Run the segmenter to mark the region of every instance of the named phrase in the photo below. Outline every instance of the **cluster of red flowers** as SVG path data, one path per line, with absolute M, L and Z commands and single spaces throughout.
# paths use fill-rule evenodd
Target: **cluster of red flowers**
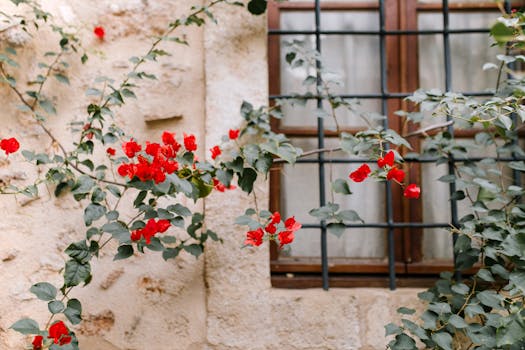
M 210 147 L 211 157 L 214 160 L 223 153 L 221 149 L 220 146 L 216 145 L 211 148 Z M 234 140 L 237 139 L 240 133 L 240 130 L 238 129 L 230 129 L 229 132 L 229 138 L 230 140 Z
M 270 218 L 264 229 L 260 228 L 246 233 L 245 245 L 259 246 L 263 243 L 263 239 L 265 232 L 269 234 L 270 240 L 273 240 L 277 236 L 281 247 L 294 241 L 294 232 L 300 229 L 302 225 L 296 221 L 294 216 L 287 218 L 284 222 L 284 227 L 279 231 L 278 225 L 281 223 L 281 216 L 279 212 L 275 212 Z
M 0 142 L 0 149 L 1 149 L 8 155 L 11 153 L 15 153 L 20 147 L 20 145 L 16 138 L 9 138 L 7 139 L 2 139 Z
M 153 236 L 158 233 L 162 233 L 166 232 L 171 225 L 170 221 L 163 219 L 156 221 L 153 219 L 149 219 L 144 228 L 133 231 L 130 238 L 134 241 L 138 241 L 142 238 L 145 238 L 146 244 L 150 244 L 151 240 Z
M 122 176 L 131 178 L 136 177 L 143 181 L 153 180 L 157 184 L 163 182 L 166 178 L 166 174 L 171 174 L 178 170 L 179 165 L 175 158 L 182 146 L 176 141 L 174 133 L 165 131 L 162 135 L 162 140 L 163 144 L 146 142 L 145 152 L 150 158 L 140 153 L 143 147 L 133 140 L 123 143 L 122 148 L 127 157 L 131 159 L 137 157 L 137 163 L 124 163 L 119 166 L 117 172 Z M 197 148 L 194 135 L 188 135 L 184 134 L 184 148 L 189 152 L 194 152 Z M 109 148 L 105 151 L 111 156 L 115 154 L 115 149 Z
M 49 327 L 48 338 L 53 339 L 53 343 L 62 346 L 71 343 L 72 339 L 73 338 L 69 335 L 69 331 L 63 321 L 57 321 Z M 32 344 L 34 350 L 41 350 L 43 346 L 43 336 L 39 335 L 34 337 Z
M 387 171 L 386 176 L 386 180 L 393 180 L 402 186 L 404 186 L 403 182 L 405 178 L 405 172 L 395 166 L 395 155 L 393 151 L 388 151 L 384 157 L 380 157 L 377 161 L 378 167 Z M 363 164 L 357 169 L 351 173 L 350 172 L 349 178 L 355 182 L 361 182 L 365 180 L 371 173 L 371 169 L 367 164 Z M 413 199 L 419 198 L 421 190 L 416 184 L 410 184 L 405 187 L 403 195 L 408 198 Z

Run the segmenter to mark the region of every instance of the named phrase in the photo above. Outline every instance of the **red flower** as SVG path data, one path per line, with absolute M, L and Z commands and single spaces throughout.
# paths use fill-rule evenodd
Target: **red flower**
M 146 142 L 146 147 L 145 152 L 149 155 L 156 157 L 160 151 L 161 146 L 157 143 L 152 143 Z
M 105 35 L 105 31 L 103 27 L 99 26 L 96 26 L 93 31 L 95 35 L 96 36 L 101 40 L 103 40 Z
M 279 212 L 274 212 L 271 217 L 271 223 L 274 224 L 278 224 L 281 220 L 281 216 Z
M 217 146 L 217 145 L 210 149 L 211 153 L 211 155 L 212 159 L 216 159 L 222 152 L 219 146 Z
M 296 221 L 294 216 L 290 217 L 291 218 L 286 219 L 285 224 L 286 229 L 291 231 L 295 231 L 299 230 L 302 226 L 299 222 Z
M 170 221 L 165 219 L 161 219 L 163 220 L 159 220 L 156 225 L 157 225 L 157 231 L 161 233 L 162 233 L 166 232 L 171 225 Z
M 130 238 L 132 241 L 136 241 L 140 240 L 140 239 L 142 235 L 142 234 L 141 230 L 136 230 L 131 232 Z
M 271 234 L 275 234 L 277 229 L 275 225 L 272 223 L 268 224 L 265 228 L 265 232 L 266 231 Z
M 403 194 L 406 198 L 413 199 L 418 199 L 420 195 L 421 189 L 415 184 L 409 184 L 405 189 Z
M 351 173 L 350 172 L 349 178 L 353 180 L 355 182 L 361 182 L 365 180 L 371 172 L 370 167 L 366 164 L 362 164 L 358 169 Z
M 107 147 L 106 153 L 110 155 L 110 156 L 114 156 L 116 154 L 116 150 L 110 147 L 108 149 Z
M 399 169 L 396 167 L 392 167 L 387 174 L 386 178 L 389 180 L 393 179 L 398 182 L 401 183 L 402 183 L 405 177 L 405 173 L 403 170 Z
M 224 192 L 227 189 L 232 190 L 236 188 L 237 187 L 231 184 L 229 185 L 231 186 L 227 187 L 218 180 L 214 178 L 213 181 L 213 185 L 216 190 L 220 192 Z
M 33 350 L 41 350 L 43 345 L 42 346 L 43 340 L 43 336 L 39 335 L 38 335 L 36 336 L 35 336 L 32 343 L 33 347 Z
M 169 131 L 164 131 L 161 136 L 162 140 L 165 145 L 171 145 L 177 142 L 175 138 L 175 133 L 167 132 Z
M 184 145 L 187 151 L 188 151 L 192 152 L 197 150 L 196 140 L 194 135 L 192 134 L 188 135 L 184 134 Z
M 215 189 L 220 192 L 224 192 L 226 190 L 226 186 L 223 184 L 218 180 L 214 178 L 213 180 L 213 184 Z
M 229 132 L 229 137 L 232 141 L 233 140 L 237 139 L 240 133 L 240 130 L 238 129 L 230 129 Z
M 259 246 L 261 245 L 263 241 L 262 239 L 264 235 L 262 228 L 258 228 L 257 230 L 252 231 L 248 231 L 246 234 L 247 237 L 244 244 L 246 245 Z
M 171 174 L 174 172 L 178 170 L 178 163 L 175 161 L 166 161 L 163 165 L 163 167 L 166 172 L 166 173 Z
M 148 245 L 151 243 L 151 238 L 158 233 L 162 233 L 166 232 L 171 225 L 170 221 L 162 219 L 162 220 L 155 221 L 155 219 L 149 219 L 144 228 L 132 231 L 130 237 L 132 241 L 139 241 L 143 237 Z
M 17 151 L 20 147 L 20 145 L 18 141 L 14 138 L 11 138 L 7 139 L 2 139 L 0 142 L 0 148 L 5 151 L 6 155 L 8 155 Z
M 281 247 L 286 244 L 292 243 L 294 239 L 294 232 L 292 231 L 283 231 L 278 234 L 280 244 L 280 248 Z
M 382 168 L 386 166 L 386 165 L 391 166 L 393 166 L 394 165 L 395 155 L 393 151 L 389 151 L 385 156 L 378 159 L 377 161 L 378 167 Z
M 134 157 L 136 153 L 141 151 L 142 147 L 133 140 L 131 140 L 128 142 L 123 143 L 122 147 L 124 152 L 128 158 L 132 158 Z
M 69 335 L 69 331 L 68 329 L 63 322 L 64 321 L 59 321 L 50 326 L 48 338 L 53 338 L 55 344 L 64 345 L 70 343 L 72 339 Z

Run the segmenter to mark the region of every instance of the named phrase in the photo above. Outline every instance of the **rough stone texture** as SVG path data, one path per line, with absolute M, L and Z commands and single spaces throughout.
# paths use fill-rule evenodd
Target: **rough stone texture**
M 383 325 L 396 317 L 395 310 L 399 305 L 414 303 L 415 290 L 400 290 L 393 293 L 383 289 L 281 290 L 271 288 L 267 249 L 241 249 L 245 231 L 231 223 L 253 200 L 237 190 L 225 193 L 214 193 L 206 202 L 208 226 L 224 239 L 224 244 L 211 243 L 203 260 L 185 254 L 167 263 L 157 254 L 152 252 L 123 261 L 112 262 L 115 245 L 111 245 L 93 265 L 94 280 L 85 288 L 76 288 L 72 296 L 83 301 L 85 322 L 76 328 L 83 349 L 119 350 L 148 349 L 200 350 L 325 349 L 382 349 L 385 343 Z M 220 142 L 221 135 L 240 124 L 239 107 L 244 98 L 256 105 L 267 103 L 267 87 L 265 17 L 252 17 L 243 8 L 230 7 L 217 11 L 219 26 L 212 24 L 204 28 L 183 29 L 180 33 L 192 44 L 189 48 L 171 43 L 165 48 L 174 55 L 160 59 L 160 64 L 148 64 L 144 69 L 159 76 L 157 81 L 145 81 L 136 94 L 141 98 L 116 111 L 116 120 L 139 141 L 158 138 L 163 130 L 192 133 L 205 143 L 200 149 L 200 157 L 209 156 L 207 149 Z M 66 122 L 80 120 L 93 97 L 85 97 L 85 89 L 93 86 L 95 77 L 105 75 L 118 81 L 130 68 L 128 57 L 145 52 L 152 36 L 160 33 L 167 22 L 187 12 L 198 0 L 103 0 L 95 2 L 80 0 L 41 0 L 43 7 L 54 14 L 57 21 L 74 27 L 80 23 L 84 30 L 81 34 L 91 59 L 82 67 L 77 57 L 69 57 L 71 87 L 51 81 L 44 93 L 58 102 L 58 116 L 50 117 L 48 124 L 66 145 L 74 139 Z M 0 349 L 22 349 L 28 340 L 8 328 L 17 319 L 30 316 L 43 325 L 49 317 L 46 304 L 35 299 L 28 289 L 35 282 L 48 281 L 61 285 L 60 271 L 66 258 L 62 252 L 69 243 L 83 237 L 82 206 L 67 196 L 56 200 L 43 185 L 36 201 L 18 197 L 2 197 L 0 208 L 4 215 L 1 221 L 0 273 L 4 287 L 0 289 Z M 3 124 L 0 137 L 17 136 L 22 142 L 22 149 L 57 149 L 31 119 L 16 109 L 15 96 L 5 85 L 0 85 Z M 19 64 L 25 68 L 16 76 L 20 80 L 29 79 L 39 73 L 37 58 L 57 41 L 47 30 L 33 37 L 22 36 L 18 27 L 0 21 L 0 46 L 5 42 L 19 46 Z M 17 183 L 38 176 L 39 172 L 23 161 L 19 153 L 0 161 L 0 181 Z M 257 201 L 262 208 L 268 201 L 267 183 L 259 182 L 256 187 Z M 97 40 L 90 31 L 97 24 L 107 29 L 105 41 Z M 131 197 L 122 200 L 124 217 L 131 217 Z M 2 1 L 0 10 L 9 13 L 24 11 Z
M 157 253 L 149 252 L 125 261 L 112 262 L 116 248 L 113 244 L 93 264 L 94 279 L 87 287 L 74 289 L 73 296 L 82 300 L 85 322 L 76 328 L 83 349 L 119 350 L 126 349 L 166 349 L 166 344 L 176 342 L 176 349 L 200 349 L 194 344 L 203 344 L 206 334 L 205 289 L 203 275 L 204 262 L 186 254 L 167 263 Z M 57 22 L 79 28 L 89 59 L 85 66 L 81 66 L 79 56 L 68 56 L 70 87 L 51 79 L 44 90 L 45 95 L 58 102 L 58 115 L 49 117 L 48 125 L 69 149 L 73 138 L 68 122 L 83 118 L 86 107 L 93 97 L 84 96 L 88 87 L 102 87 L 94 82 L 96 76 L 105 75 L 119 82 L 131 67 L 128 57 L 146 53 L 153 36 L 159 34 L 169 22 L 188 12 L 192 5 L 200 5 L 200 0 L 185 1 L 151 0 L 127 1 L 41 0 L 42 7 L 52 13 Z M 57 200 L 48 194 L 54 189 L 41 186 L 39 199 L 28 201 L 22 196 L 13 197 L 1 196 L 0 207 L 4 215 L 0 224 L 2 242 L 0 249 L 0 273 L 2 285 L 0 289 L 0 350 L 23 349 L 28 339 L 7 328 L 21 317 L 32 317 L 43 326 L 49 316 L 46 303 L 38 300 L 28 291 L 33 282 L 48 281 L 61 286 L 60 271 L 63 267 L 66 257 L 62 252 L 68 244 L 81 238 L 85 232 L 82 216 L 82 206 L 67 196 Z M 131 100 L 123 109 L 115 109 L 117 121 L 140 142 L 159 138 L 163 130 L 174 130 L 179 137 L 183 132 L 194 133 L 200 141 L 204 128 L 204 78 L 202 48 L 203 28 L 192 27 L 178 32 L 192 43 L 190 47 L 169 43 L 162 46 L 174 56 L 160 58 L 159 63 L 147 64 L 145 70 L 157 75 L 158 80 L 145 82 L 136 92 L 141 100 Z M 18 61 L 22 68 L 17 76 L 20 83 L 41 73 L 38 65 L 43 53 L 51 48 L 56 49 L 58 41 L 51 31 L 46 29 L 32 37 L 22 36 L 19 28 L 0 21 L 0 48 L 7 43 L 18 46 Z M 1 83 L 2 126 L 0 138 L 15 136 L 21 141 L 22 149 L 51 150 L 56 148 L 30 118 L 16 109 L 16 96 Z M 32 179 L 39 175 L 33 167 L 23 162 L 19 151 L 7 160 L 0 155 L 0 181 L 20 184 L 25 178 Z M 0 10 L 9 13 L 26 13 L 23 7 L 16 8 L 8 1 L 0 1 Z M 102 25 L 106 31 L 106 40 L 100 41 L 91 33 L 95 25 Z M 129 197 L 122 202 L 128 209 L 122 212 L 125 218 L 131 216 Z M 181 115 L 186 118 L 176 120 L 167 118 Z

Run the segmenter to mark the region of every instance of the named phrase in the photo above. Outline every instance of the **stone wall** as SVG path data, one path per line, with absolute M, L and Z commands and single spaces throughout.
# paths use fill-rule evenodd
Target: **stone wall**
M 123 350 L 142 349 L 155 350 L 254 349 L 384 349 L 384 325 L 394 318 L 396 306 L 414 303 L 415 290 L 388 291 L 381 289 L 283 290 L 271 288 L 267 249 L 241 249 L 245 231 L 231 223 L 252 200 L 238 190 L 227 193 L 215 193 L 206 200 L 207 225 L 224 239 L 224 244 L 211 244 L 204 257 L 198 260 L 186 254 L 168 262 L 152 252 L 119 262 L 112 262 L 112 254 L 107 253 L 94 263 L 94 278 L 89 286 L 74 291 L 84 306 L 84 321 L 77 329 L 82 349 Z M 139 98 L 117 111 L 117 121 L 140 141 L 158 138 L 163 130 L 194 133 L 201 142 L 201 157 L 207 156 L 204 151 L 216 144 L 227 130 L 238 126 L 241 121 L 238 111 L 243 98 L 256 105 L 267 103 L 267 82 L 265 17 L 252 17 L 243 8 L 227 7 L 215 11 L 220 24 L 182 30 L 191 46 L 169 44 L 165 49 L 173 54 L 146 68 L 159 76 L 157 81 L 145 82 L 137 92 Z M 145 52 L 153 35 L 158 35 L 169 21 L 187 13 L 192 4 L 201 4 L 199 0 L 104 0 L 93 2 L 82 0 L 42 0 L 43 8 L 53 13 L 59 23 L 83 28 L 82 36 L 90 58 L 83 67 L 76 56 L 67 58 L 72 64 L 69 87 L 54 82 L 48 86 L 48 94 L 58 101 L 58 115 L 47 122 L 66 145 L 73 139 L 68 122 L 81 119 L 90 100 L 84 93 L 97 76 L 104 75 L 119 81 L 130 67 L 128 57 Z M 42 186 L 39 199 L 29 201 L 21 197 L 1 197 L 0 208 L 5 214 L 1 221 L 0 270 L 3 286 L 0 290 L 0 349 L 22 349 L 27 340 L 7 328 L 20 317 L 33 317 L 42 324 L 48 317 L 46 304 L 34 299 L 27 289 L 34 283 L 47 280 L 60 283 L 60 271 L 65 260 L 63 251 L 67 244 L 84 236 L 81 206 L 66 197 L 56 199 Z M 17 136 L 25 149 L 51 149 L 55 147 L 33 122 L 16 108 L 15 95 L 2 84 L 0 90 L 3 124 L 0 137 Z M 39 74 L 37 57 L 57 43 L 52 33 L 45 31 L 34 37 L 27 36 L 18 28 L 0 23 L 1 46 L 7 42 L 18 45 L 22 80 Z M 19 153 L 0 165 L 1 181 L 17 181 L 38 176 L 32 167 L 22 162 Z M 268 184 L 260 182 L 256 191 L 259 203 L 268 203 Z M 96 24 L 106 28 L 106 38 L 101 42 L 90 32 Z M 9 13 L 21 11 L 3 0 L 0 10 Z

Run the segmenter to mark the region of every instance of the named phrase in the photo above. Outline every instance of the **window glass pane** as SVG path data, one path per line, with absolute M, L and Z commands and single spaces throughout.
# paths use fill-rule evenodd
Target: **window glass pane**
M 492 41 L 487 33 L 474 34 L 450 34 L 452 90 L 458 91 L 484 91 L 494 88 L 497 74 L 495 70 L 482 71 L 485 62 L 494 62 L 497 54 L 502 53 L 500 48 L 491 45 Z M 420 87 L 424 89 L 438 88 L 444 90 L 445 71 L 442 35 L 420 35 L 418 40 L 419 46 L 419 65 Z M 465 13 L 450 13 L 450 28 L 457 29 L 478 28 L 489 28 L 497 14 L 490 12 L 479 12 Z M 443 26 L 443 18 L 441 13 L 421 13 L 418 17 L 418 29 L 423 30 L 441 30 Z
M 294 166 L 287 165 L 283 167 L 281 183 L 281 206 L 283 216 L 295 215 L 297 220 L 304 224 L 318 224 L 315 218 L 307 213 L 312 209 L 319 207 L 319 188 L 318 165 L 301 163 Z M 357 184 L 351 183 L 348 179 L 349 173 L 357 168 L 359 164 L 325 164 L 327 202 L 331 202 L 331 181 L 339 178 L 347 180 L 353 195 L 334 194 L 333 200 L 341 205 L 341 210 L 351 209 L 356 211 L 366 223 L 379 222 L 384 222 L 384 204 L 384 185 L 373 181 L 367 181 Z M 339 238 L 329 233 L 329 257 L 384 257 L 385 251 L 384 229 L 362 229 L 353 228 L 348 230 Z M 313 244 L 308 240 L 312 237 L 301 239 L 298 234 L 290 255 L 295 256 L 320 256 L 320 244 Z M 294 144 L 305 149 L 315 149 L 318 141 L 313 138 L 303 138 L 301 139 L 292 139 Z M 326 139 L 326 147 L 334 147 L 338 144 L 335 139 Z M 326 158 L 343 157 L 344 153 L 335 151 L 333 155 L 326 154 Z M 317 237 L 321 231 L 317 230 Z M 315 242 L 320 242 L 318 237 Z

